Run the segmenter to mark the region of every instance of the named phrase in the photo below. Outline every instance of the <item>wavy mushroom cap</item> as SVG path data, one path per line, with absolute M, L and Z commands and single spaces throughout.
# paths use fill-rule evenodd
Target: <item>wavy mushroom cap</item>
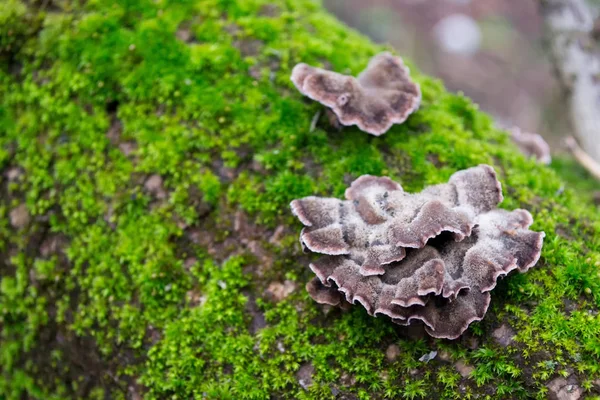
M 372 315 L 386 315 L 396 323 L 404 325 L 421 320 L 430 336 L 453 339 L 461 335 L 471 323 L 484 317 L 490 302 L 490 291 L 494 289 L 499 278 L 513 271 L 525 272 L 537 263 L 540 256 L 545 233 L 528 230 L 534 220 L 527 210 L 505 211 L 496 208 L 502 197 L 501 187 L 492 168 L 487 164 L 454 173 L 447 184 L 430 186 L 418 194 L 405 193 L 399 184 L 386 177 L 361 176 L 346 191 L 346 200 L 312 197 L 292 201 L 292 210 L 305 226 L 300 239 L 306 249 L 325 255 L 309 265 L 316 277 L 306 285 L 309 293 L 317 303 L 342 306 L 359 303 Z
M 551 164 L 551 152 L 548 143 L 544 140 L 542 136 L 536 133 L 523 132 L 518 127 L 513 127 L 510 131 L 512 140 L 519 148 L 522 153 L 528 157 L 533 157 L 541 163 L 546 164 Z
M 356 125 L 362 130 L 375 136 L 379 136 L 387 132 L 393 124 L 403 123 L 411 113 L 415 112 L 419 108 L 421 100 L 421 93 L 419 85 L 410 79 L 410 72 L 400 57 L 384 52 L 373 57 L 365 70 L 360 73 L 357 78 L 314 67 L 301 63 L 295 66 L 292 71 L 291 80 L 302 94 L 330 108 L 335 114 L 342 125 Z
M 347 200 L 312 196 L 292 201 L 291 206 L 292 211 L 306 227 L 302 231 L 300 239 L 305 248 L 314 252 L 330 255 L 350 255 L 360 264 L 363 275 L 376 275 L 385 273 L 385 265 L 402 260 L 406 254 L 406 248 L 422 248 L 428 241 L 444 232 L 449 232 L 455 240 L 459 241 L 470 235 L 477 215 L 494 209 L 502 200 L 502 189 L 493 169 L 486 164 L 453 174 L 448 183 L 428 187 L 420 193 L 414 194 L 404 192 L 401 185 L 386 177 L 363 176 L 354 181 L 345 193 Z

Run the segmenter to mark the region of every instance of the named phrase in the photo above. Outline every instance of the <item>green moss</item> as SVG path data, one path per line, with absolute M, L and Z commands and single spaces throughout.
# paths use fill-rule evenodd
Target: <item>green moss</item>
M 583 201 L 592 201 L 593 194 L 598 192 L 598 181 L 585 170 L 577 161 L 570 157 L 564 155 L 554 156 L 551 166 L 564 181 L 565 182 L 565 186 L 577 192 Z
M 132 391 L 150 398 L 267 398 L 328 399 L 341 393 L 362 398 L 423 398 L 437 392 L 441 398 L 546 398 L 548 380 L 573 374 L 589 395 L 598 394 L 593 382 L 600 376 L 600 254 L 600 226 L 597 209 L 567 187 L 554 171 L 522 157 L 503 132 L 465 96 L 449 94 L 438 81 L 414 72 L 423 90 L 423 106 L 407 122 L 376 138 L 349 127 L 338 133 L 321 115 L 313 132 L 309 127 L 320 106 L 302 97 L 288 80 L 292 67 L 301 61 L 354 73 L 363 69 L 370 57 L 383 49 L 333 20 L 312 0 L 98 1 L 53 3 L 45 8 L 11 0 L 0 10 L 0 85 L 0 275 L 0 398 L 125 398 Z M 311 275 L 296 239 L 301 226 L 288 213 L 291 199 L 312 194 L 341 197 L 349 181 L 363 174 L 388 175 L 412 191 L 447 180 L 454 171 L 482 163 L 494 164 L 500 175 L 506 197 L 502 207 L 531 209 L 535 219 L 534 228 L 548 233 L 539 265 L 527 274 L 510 276 L 495 290 L 489 314 L 458 342 L 410 338 L 410 330 L 367 315 L 359 306 L 349 312 L 322 309 L 302 290 Z M 297 290 L 277 304 L 266 293 L 270 282 L 292 280 Z M 31 223 L 20 232 L 9 225 L 9 212 L 24 202 L 31 216 Z M 491 338 L 492 331 L 504 322 L 517 332 L 514 344 L 502 349 Z M 156 196 L 143 186 L 148 175 L 161 175 L 165 196 Z M 463 379 L 452 364 L 461 359 L 475 368 L 469 377 Z M 237 209 L 243 211 L 252 225 L 247 230 L 234 222 Z M 435 349 L 448 355 L 423 364 L 418 358 Z M 402 350 L 395 361 L 386 361 L 385 350 L 392 343 Z M 312 369 L 312 386 L 302 387 L 298 376 Z M 176 32 L 189 29 L 189 41 L 183 42 Z M 555 165 L 562 176 L 569 177 L 560 160 Z M 8 170 L 23 172 L 9 183 Z

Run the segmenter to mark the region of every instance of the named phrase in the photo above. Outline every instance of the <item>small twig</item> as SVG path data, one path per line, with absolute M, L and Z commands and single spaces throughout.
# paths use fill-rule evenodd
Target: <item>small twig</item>
M 321 115 L 321 110 L 318 110 L 313 117 L 311 121 L 310 128 L 309 132 L 313 132 L 316 128 L 316 126 Z
M 600 181 L 600 164 L 598 163 L 581 148 L 573 137 L 570 136 L 565 139 L 565 143 L 567 147 L 576 160 L 593 176 Z

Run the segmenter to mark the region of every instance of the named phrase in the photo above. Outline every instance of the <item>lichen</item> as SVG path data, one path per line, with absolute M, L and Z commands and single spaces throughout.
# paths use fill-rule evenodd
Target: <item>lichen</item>
M 474 397 L 545 398 L 549 380 L 569 374 L 591 395 L 599 394 L 593 383 L 600 375 L 599 212 L 563 183 L 551 169 L 524 158 L 511 143 L 507 133 L 494 128 L 491 120 L 466 97 L 448 93 L 440 82 L 421 74 L 409 61 L 412 77 L 419 83 L 424 97 L 419 111 L 378 138 L 349 127 L 339 134 L 322 117 L 310 133 L 310 123 L 321 106 L 302 97 L 288 80 L 294 65 L 302 62 L 356 75 L 374 54 L 391 49 L 378 46 L 334 20 L 313 0 L 264 0 L 29 2 L 12 0 L 0 8 L 11 24 L 0 24 L 0 38 L 6 39 L 11 28 L 18 36 L 0 62 L 0 366 L 0 398 L 114 398 L 318 398 L 419 398 L 435 392 L 445 399 Z M 411 331 L 372 317 L 358 307 L 346 314 L 318 307 L 301 288 L 310 278 L 288 205 L 293 199 L 313 195 L 341 198 L 348 183 L 362 175 L 389 176 L 411 193 L 445 181 L 456 171 L 484 163 L 495 166 L 505 192 L 504 208 L 528 208 L 534 216 L 533 230 L 548 232 L 539 266 L 526 274 L 509 277 L 497 286 L 485 321 L 472 325 L 459 342 L 414 338 Z M 265 238 L 243 241 L 232 227 L 236 211 L 243 211 Z M 264 293 L 272 282 L 293 281 L 299 289 L 277 303 Z M 509 324 L 517 334 L 513 344 L 501 348 L 490 335 L 501 324 Z M 31 219 L 19 232 L 10 225 L 9 212 L 24 203 Z M 161 176 L 166 199 L 158 199 L 144 189 L 144 182 L 154 174 Z M 385 349 L 395 343 L 401 352 L 393 362 L 385 360 Z M 418 358 L 434 350 L 446 355 L 422 364 Z M 313 371 L 310 385 L 301 386 L 297 372 Z M 453 364 L 460 360 L 474 369 L 463 377 Z M 192 35 L 186 42 L 176 36 L 183 25 Z M 122 125 L 119 135 L 108 135 L 116 120 Z M 251 54 L 236 47 L 255 40 Z M 277 12 L 264 12 L 269 5 L 277 5 Z

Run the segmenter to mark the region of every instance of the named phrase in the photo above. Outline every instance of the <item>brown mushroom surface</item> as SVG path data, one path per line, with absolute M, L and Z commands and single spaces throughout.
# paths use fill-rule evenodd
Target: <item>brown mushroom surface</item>
M 413 320 L 421 320 L 430 336 L 453 339 L 461 335 L 471 322 L 483 319 L 490 302 L 490 292 L 496 285 L 497 279 L 515 270 L 525 272 L 538 262 L 545 234 L 528 230 L 534 219 L 528 211 L 519 209 L 511 211 L 496 209 L 497 204 L 502 200 L 500 186 L 491 167 L 483 165 L 453 174 L 448 184 L 431 186 L 420 193 L 412 195 L 403 192 L 400 186 L 389 179 L 364 176 L 356 180 L 346 192 L 347 200 L 310 198 L 293 201 L 292 210 L 306 226 L 300 240 L 306 245 L 306 233 L 321 231 L 310 239 L 307 248 L 318 253 L 328 254 L 309 264 L 316 276 L 307 286 L 310 295 L 319 303 L 334 305 L 361 304 L 370 315 L 387 315 L 396 323 L 406 325 Z M 413 242 L 420 244 L 409 249 L 380 241 L 386 234 L 375 231 L 395 232 L 399 229 L 413 234 Z M 464 231 L 456 230 L 446 220 L 455 216 L 451 211 L 460 208 L 468 218 Z M 397 218 L 396 212 L 405 205 L 413 218 Z M 433 201 L 436 195 L 442 207 L 425 209 L 425 205 Z M 360 211 L 360 201 L 368 202 L 373 209 L 366 213 Z M 424 211 L 427 224 L 414 223 Z M 391 248 L 397 249 L 396 259 L 390 261 Z M 432 225 L 449 229 L 430 229 Z M 393 234 L 387 234 L 388 238 L 398 238 Z M 347 231 L 346 225 L 354 227 Z M 381 249 L 388 245 L 386 252 Z
M 448 183 L 431 186 L 416 194 L 405 193 L 399 184 L 386 177 L 363 176 L 354 181 L 346 191 L 346 200 L 311 196 L 293 201 L 291 205 L 292 211 L 306 227 L 302 231 L 300 240 L 305 248 L 314 252 L 331 255 L 350 255 L 361 267 L 361 273 L 365 275 L 376 275 L 385 273 L 384 265 L 404 259 L 407 248 L 421 248 L 431 239 L 443 232 L 450 232 L 455 240 L 459 241 L 470 235 L 476 215 L 494 209 L 502 200 L 502 189 L 493 169 L 486 164 L 453 174 Z
M 550 164 L 551 160 L 551 156 L 550 147 L 540 134 L 534 133 L 522 132 L 519 128 L 515 127 L 510 130 L 512 141 L 518 146 L 522 153 L 528 157 L 533 157 L 542 164 Z
M 409 70 L 404 64 L 401 58 L 385 52 L 373 57 L 364 71 L 356 78 L 301 63 L 295 66 L 292 72 L 291 79 L 300 92 L 306 96 L 332 109 L 342 125 L 356 125 L 363 131 L 378 136 L 387 132 L 393 124 L 399 124 L 405 121 L 409 115 L 418 109 L 421 99 L 421 93 L 419 85 L 410 79 Z

